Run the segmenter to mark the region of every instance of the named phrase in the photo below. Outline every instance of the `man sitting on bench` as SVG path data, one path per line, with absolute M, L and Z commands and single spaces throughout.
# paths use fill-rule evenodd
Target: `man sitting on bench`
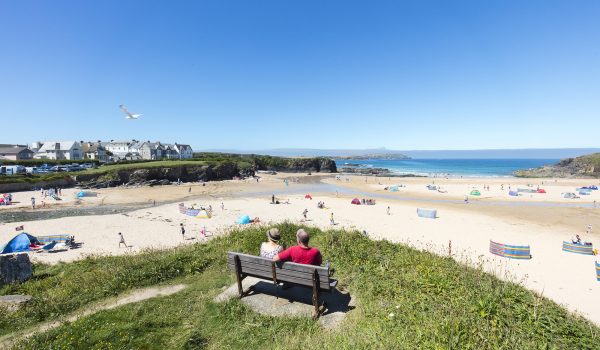
M 295 263 L 313 265 L 320 266 L 322 262 L 322 256 L 319 250 L 313 247 L 309 247 L 309 235 L 304 229 L 299 229 L 296 234 L 298 246 L 293 246 L 274 256 L 272 261 L 291 261 Z

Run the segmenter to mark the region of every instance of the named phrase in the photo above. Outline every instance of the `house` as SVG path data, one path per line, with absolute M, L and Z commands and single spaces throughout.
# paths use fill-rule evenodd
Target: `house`
M 132 140 L 128 141 L 116 141 L 112 140 L 109 142 L 100 143 L 114 160 L 123 160 L 140 159 L 149 160 L 172 159 L 188 159 L 193 157 L 193 149 L 188 145 L 182 145 L 177 143 L 173 144 L 163 144 L 159 141 L 156 142 Z
M 75 141 L 48 141 L 43 143 L 39 150 L 35 153 L 34 158 L 38 159 L 67 160 L 78 160 L 82 159 L 81 144 Z
M 193 158 L 193 149 L 189 145 L 174 143 L 174 147 L 178 154 L 178 158 L 181 159 L 189 159 Z
M 142 159 L 151 160 L 158 160 L 164 158 L 163 152 L 164 148 L 160 142 L 153 142 L 148 141 L 144 142 L 139 142 L 133 145 L 132 146 L 131 150 L 139 153 Z
M 125 153 L 132 152 L 130 148 L 131 145 L 136 143 L 137 141 L 136 140 L 122 141 L 117 141 L 111 140 L 111 141 L 105 144 L 100 144 L 104 146 L 105 150 L 110 152 L 114 154 L 121 153 Z
M 0 159 L 13 160 L 27 160 L 33 158 L 34 152 L 29 149 L 27 145 L 0 144 Z
M 81 141 L 82 157 L 85 159 L 98 160 L 101 162 L 105 162 L 108 160 L 106 150 L 102 145 L 100 141 L 94 142 L 85 142 Z

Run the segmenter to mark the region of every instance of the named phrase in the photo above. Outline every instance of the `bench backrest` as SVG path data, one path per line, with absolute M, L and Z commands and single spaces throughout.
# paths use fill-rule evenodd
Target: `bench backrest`
M 286 282 L 313 287 L 313 275 L 316 270 L 319 277 L 320 290 L 330 290 L 329 269 L 325 267 L 287 262 L 280 262 L 274 263 L 271 259 L 235 252 L 228 252 L 227 262 L 230 269 L 235 272 L 235 256 L 239 257 L 241 270 L 242 274 L 264 279 L 273 280 L 274 275 L 278 282 Z

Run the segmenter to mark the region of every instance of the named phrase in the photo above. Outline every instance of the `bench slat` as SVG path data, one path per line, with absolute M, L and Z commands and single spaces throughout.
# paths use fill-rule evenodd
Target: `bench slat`
M 290 262 L 283 263 L 285 269 L 291 270 L 305 272 L 312 274 L 315 269 L 319 270 L 318 271 L 319 275 L 323 274 L 328 275 L 328 268 L 320 266 L 301 264 Z M 236 255 L 239 257 L 241 262 L 250 262 L 256 264 L 260 264 L 264 265 L 271 266 L 272 260 L 256 256 L 245 254 L 232 252 L 228 252 L 228 260 L 234 261 L 233 260 Z
M 297 270 L 288 268 L 290 263 L 286 263 L 282 264 L 278 263 L 274 266 L 276 266 L 276 271 L 277 275 L 282 274 L 286 274 L 296 276 L 302 278 L 312 279 L 312 275 L 315 269 L 311 269 L 311 272 L 297 271 Z M 272 275 L 272 261 L 268 265 L 264 264 L 246 261 L 241 261 L 242 267 L 247 266 L 259 270 L 264 270 L 268 274 Z M 321 283 L 326 283 L 329 281 L 327 269 L 316 269 L 319 274 L 320 279 Z M 233 259 L 228 259 L 228 265 L 235 267 L 235 263 Z
M 288 282 L 309 287 L 312 287 L 312 280 L 287 276 L 283 276 L 285 277 L 281 279 L 278 278 L 278 281 L 284 282 Z M 253 276 L 259 278 L 270 280 L 271 276 L 266 274 L 261 270 L 257 270 L 245 267 L 243 267 L 243 273 L 246 275 Z M 325 290 L 331 289 L 329 283 L 325 283 L 320 285 L 320 289 Z
M 312 284 L 312 274 L 276 268 L 276 275 L 278 280 L 283 281 L 287 278 L 296 278 L 303 279 L 308 281 Z M 272 271 L 270 266 L 268 267 L 261 265 L 244 262 L 242 265 L 242 272 L 245 273 L 247 269 L 251 269 L 257 274 L 259 270 L 265 278 L 272 279 Z M 329 283 L 329 276 L 323 275 L 319 275 L 319 280 L 321 284 L 325 284 Z M 231 270 L 235 272 L 235 264 L 231 262 L 227 264 Z

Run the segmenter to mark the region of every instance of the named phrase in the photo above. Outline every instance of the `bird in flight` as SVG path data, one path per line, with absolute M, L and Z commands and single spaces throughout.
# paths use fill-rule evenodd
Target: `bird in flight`
M 126 115 L 125 119 L 138 119 L 143 114 L 134 114 L 130 113 L 124 105 L 119 105 L 119 107 Z

